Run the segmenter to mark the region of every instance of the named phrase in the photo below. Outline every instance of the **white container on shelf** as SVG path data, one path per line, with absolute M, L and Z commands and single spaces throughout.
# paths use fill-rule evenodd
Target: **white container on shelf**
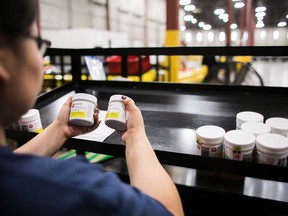
M 258 122 L 263 123 L 264 121 L 264 116 L 261 114 L 257 112 L 251 111 L 244 111 L 237 113 L 236 118 L 236 129 L 241 129 L 241 125 L 246 122 Z
M 271 127 L 271 133 L 274 133 L 282 135 L 286 137 L 288 134 L 288 120 L 287 118 L 277 117 L 271 117 L 266 120 L 265 123 Z
M 126 120 L 126 116 L 125 107 L 123 103 L 122 104 L 122 99 L 123 95 L 115 94 L 110 97 L 107 111 L 105 119 L 105 124 L 109 127 L 114 129 L 117 131 L 123 131 L 127 129 Z
M 269 134 L 265 134 L 259 135 L 256 139 L 256 160 L 255 160 L 257 163 L 275 165 L 284 167 L 287 165 L 288 147 L 288 138 L 278 134 L 268 133 Z
M 80 126 L 92 126 L 94 123 L 94 114 L 97 103 L 97 99 L 94 95 L 83 93 L 78 93 L 72 96 L 72 101 L 70 113 L 69 122 L 72 124 Z
M 40 113 L 38 109 L 30 109 L 28 112 L 21 116 L 18 122 L 21 129 L 22 130 L 26 131 L 39 133 L 43 131 L 42 122 L 41 123 Z
M 254 134 L 248 131 L 240 130 L 232 130 L 225 133 L 224 138 L 223 145 L 224 143 L 224 158 L 227 159 L 237 160 L 244 161 L 252 161 L 253 152 L 255 145 L 256 138 Z
M 223 142 L 225 131 L 224 129 L 218 126 L 212 125 L 206 125 L 200 127 L 196 129 L 196 133 L 197 149 L 199 155 L 209 157 L 213 157 L 220 158 L 222 157 L 223 147 Z
M 246 122 L 241 125 L 241 130 L 244 130 L 252 132 L 256 137 L 261 134 L 268 133 L 272 130 L 271 129 L 270 126 L 264 123 L 258 122 Z

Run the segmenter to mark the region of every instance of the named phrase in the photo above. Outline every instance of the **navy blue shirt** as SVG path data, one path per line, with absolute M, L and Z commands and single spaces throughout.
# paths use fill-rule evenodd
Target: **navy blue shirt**
M 31 155 L 15 154 L 9 148 L 0 147 L 0 216 L 8 215 L 10 216 L 17 215 L 42 216 L 46 215 L 53 216 L 78 216 L 76 215 L 86 216 L 90 215 L 97 216 L 104 215 L 127 216 L 172 215 L 161 203 L 138 190 L 138 189 L 127 184 L 121 181 L 115 173 L 104 170 L 101 165 L 89 163 L 84 157 L 76 157 L 72 159 L 62 160 L 53 159 L 46 157 L 39 157 Z

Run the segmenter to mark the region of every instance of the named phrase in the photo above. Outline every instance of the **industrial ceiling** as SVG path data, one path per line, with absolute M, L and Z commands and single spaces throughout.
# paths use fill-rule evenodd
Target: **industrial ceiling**
M 226 24 L 223 20 L 219 19 L 214 13 L 214 10 L 218 8 L 223 8 L 227 14 L 228 12 L 228 0 L 191 0 L 190 5 L 194 5 L 195 9 L 191 11 L 186 12 L 187 15 L 193 15 L 193 17 L 197 19 L 197 23 L 192 23 L 188 21 L 185 21 L 186 29 L 193 29 L 200 27 L 196 24 L 202 21 L 203 22 L 210 25 L 213 29 L 225 28 Z M 287 23 L 288 21 L 287 14 L 288 16 L 288 0 L 251 0 L 253 7 L 255 8 L 258 6 L 265 6 L 266 8 L 265 14 L 263 21 L 266 27 L 276 27 L 279 22 L 283 21 Z M 233 23 L 236 23 L 239 27 L 240 19 L 240 8 L 233 8 Z M 233 6 L 237 2 L 241 1 L 245 3 L 250 0 L 233 0 Z M 184 4 L 179 6 L 184 9 Z M 255 18 L 255 13 L 253 9 L 254 16 Z

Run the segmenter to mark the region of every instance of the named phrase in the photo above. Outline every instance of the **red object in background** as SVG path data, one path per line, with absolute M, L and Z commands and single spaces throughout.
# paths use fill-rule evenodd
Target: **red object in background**
M 108 74 L 121 74 L 121 56 L 110 56 L 112 57 L 108 57 L 106 60 L 108 67 Z M 138 75 L 139 73 L 139 56 L 129 56 L 127 57 L 128 63 L 128 75 Z M 142 73 L 144 73 L 150 69 L 151 67 L 149 56 L 141 56 L 142 60 Z

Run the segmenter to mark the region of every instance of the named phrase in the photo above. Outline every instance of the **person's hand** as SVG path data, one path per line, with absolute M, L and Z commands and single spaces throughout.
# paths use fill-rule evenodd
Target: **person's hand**
M 144 124 L 144 122 L 141 111 L 140 110 L 136 105 L 134 101 L 130 98 L 123 96 L 122 97 L 122 101 L 125 107 L 127 123 L 127 129 L 126 131 L 122 131 L 122 140 L 126 145 L 127 141 L 131 138 L 132 140 L 133 138 L 140 139 L 146 136 Z
M 70 138 L 75 136 L 83 134 L 88 133 L 94 130 L 98 127 L 100 123 L 99 116 L 99 111 L 98 107 L 96 107 L 94 115 L 94 124 L 91 126 L 80 126 L 74 125 L 70 123 L 69 122 L 70 109 L 72 101 L 72 97 L 69 97 L 65 103 L 64 103 L 59 112 L 57 116 L 55 121 L 60 128 L 63 132 L 63 133 L 66 138 Z

